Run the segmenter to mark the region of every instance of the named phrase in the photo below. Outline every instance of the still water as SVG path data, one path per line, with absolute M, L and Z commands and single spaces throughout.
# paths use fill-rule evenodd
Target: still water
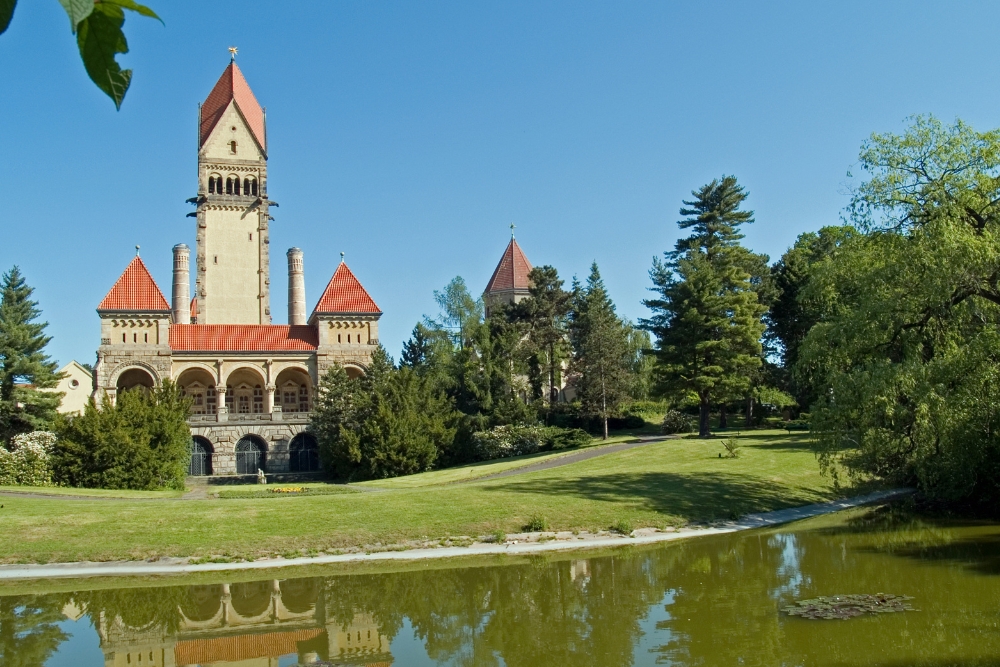
M 893 510 L 860 510 L 769 530 L 697 539 L 653 548 L 627 549 L 593 557 L 563 555 L 455 568 L 441 562 L 407 571 L 241 581 L 233 575 L 181 585 L 109 588 L 99 580 L 40 584 L 70 591 L 0 596 L 0 662 L 3 666 L 162 667 L 193 665 L 290 667 L 294 665 L 400 665 L 579 666 L 670 665 L 901 666 L 1000 665 L 1000 525 L 920 520 Z M 797 599 L 821 595 L 882 592 L 911 595 L 915 611 L 831 622 L 788 617 L 779 610 Z

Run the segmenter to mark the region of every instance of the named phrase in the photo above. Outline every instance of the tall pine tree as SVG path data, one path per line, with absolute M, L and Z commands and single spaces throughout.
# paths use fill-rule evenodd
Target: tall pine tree
M 57 364 L 49 359 L 44 350 L 51 338 L 44 334 L 47 323 L 37 321 L 41 313 L 36 302 L 30 299 L 34 289 L 27 285 L 17 266 L 3 275 L 0 300 L 0 441 L 8 442 L 15 435 L 36 430 L 48 430 L 52 426 L 62 395 L 58 393 L 39 390 L 54 388 L 58 383 Z
M 629 329 L 616 314 L 614 305 L 608 295 L 595 261 L 585 287 L 575 285 L 570 327 L 570 337 L 573 348 L 572 369 L 576 375 L 575 385 L 584 413 L 598 418 L 602 422 L 604 439 L 608 439 L 608 418 L 616 414 L 622 402 L 628 398 L 632 380 L 630 370 L 633 360 L 629 346 Z
M 658 388 L 661 393 L 678 397 L 696 394 L 700 407 L 699 434 L 703 437 L 710 435 L 709 415 L 714 401 L 728 399 L 748 390 L 750 373 L 762 364 L 763 308 L 748 270 L 748 251 L 740 245 L 740 225 L 753 223 L 753 212 L 739 209 L 748 196 L 733 176 L 724 176 L 693 192 L 694 200 L 685 201 L 680 213 L 687 217 L 678 222 L 679 228 L 692 230 L 691 236 L 678 241 L 674 251 L 665 253 L 666 261 L 655 259 L 650 275 L 659 298 L 644 301 L 654 314 L 642 323 L 656 336 Z
M 534 388 L 539 389 L 542 383 L 541 376 L 544 372 L 547 389 L 549 407 L 556 402 L 558 395 L 558 374 L 563 361 L 571 296 L 565 289 L 556 269 L 551 266 L 534 267 L 529 274 L 530 286 L 530 297 L 517 304 L 517 317 L 528 325 L 528 340 L 532 357 L 529 361 L 529 372 Z

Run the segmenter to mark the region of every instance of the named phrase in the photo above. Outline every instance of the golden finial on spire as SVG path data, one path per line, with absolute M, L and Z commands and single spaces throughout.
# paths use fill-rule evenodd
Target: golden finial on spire
M 228 49 L 231 55 L 231 62 L 234 62 L 236 56 L 238 52 L 238 48 L 236 46 L 232 46 L 228 48 Z

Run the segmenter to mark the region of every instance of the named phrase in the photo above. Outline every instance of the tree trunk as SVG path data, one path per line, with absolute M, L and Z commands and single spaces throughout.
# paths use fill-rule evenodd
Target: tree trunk
M 728 424 L 727 413 L 725 403 L 720 406 L 720 414 L 719 425 L 720 429 L 728 428 Z
M 745 424 L 747 428 L 753 427 L 753 411 L 754 399 L 752 395 L 748 395 L 747 397 L 745 417 Z
M 550 344 L 549 349 L 549 398 L 550 408 L 555 402 L 555 362 L 554 344 Z
M 603 372 L 601 376 L 602 398 L 602 406 L 603 428 L 603 439 L 607 440 L 609 436 L 608 433 L 608 417 L 606 395 L 606 389 Z
M 705 438 L 711 436 L 710 427 L 710 401 L 708 395 L 701 395 L 700 400 L 699 429 L 699 437 Z
M 605 416 L 603 419 L 603 439 L 606 440 L 609 438 L 608 427 L 608 418 Z

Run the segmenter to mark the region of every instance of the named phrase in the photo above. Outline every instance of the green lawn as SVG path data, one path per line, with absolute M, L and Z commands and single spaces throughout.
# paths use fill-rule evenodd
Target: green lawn
M 394 488 L 373 492 L 272 499 L 217 499 L 155 502 L 3 497 L 0 518 L 0 562 L 20 562 L 139 559 L 163 556 L 222 556 L 247 558 L 317 552 L 357 546 L 398 544 L 408 540 L 484 535 L 494 530 L 517 532 L 533 515 L 541 515 L 557 530 L 601 530 L 622 519 L 637 527 L 677 525 L 696 520 L 722 519 L 741 514 L 818 502 L 835 496 L 829 479 L 820 476 L 809 436 L 772 431 L 743 434 L 741 458 L 720 459 L 721 440 L 677 439 L 651 444 L 547 470 L 488 481 L 451 484 L 445 474 L 436 485 Z
M 634 441 L 633 435 L 611 437 L 607 441 L 596 439 L 589 445 L 574 449 L 540 453 L 478 463 L 394 478 L 368 481 L 355 484 L 359 486 L 387 489 L 400 489 L 417 488 L 468 481 L 506 471 L 566 456 L 591 447 Z
M 72 496 L 103 498 L 148 499 L 179 498 L 184 494 L 184 490 L 166 490 L 144 491 L 55 487 L 0 486 L 0 492 L 6 492 L 22 494 L 43 495 Z

